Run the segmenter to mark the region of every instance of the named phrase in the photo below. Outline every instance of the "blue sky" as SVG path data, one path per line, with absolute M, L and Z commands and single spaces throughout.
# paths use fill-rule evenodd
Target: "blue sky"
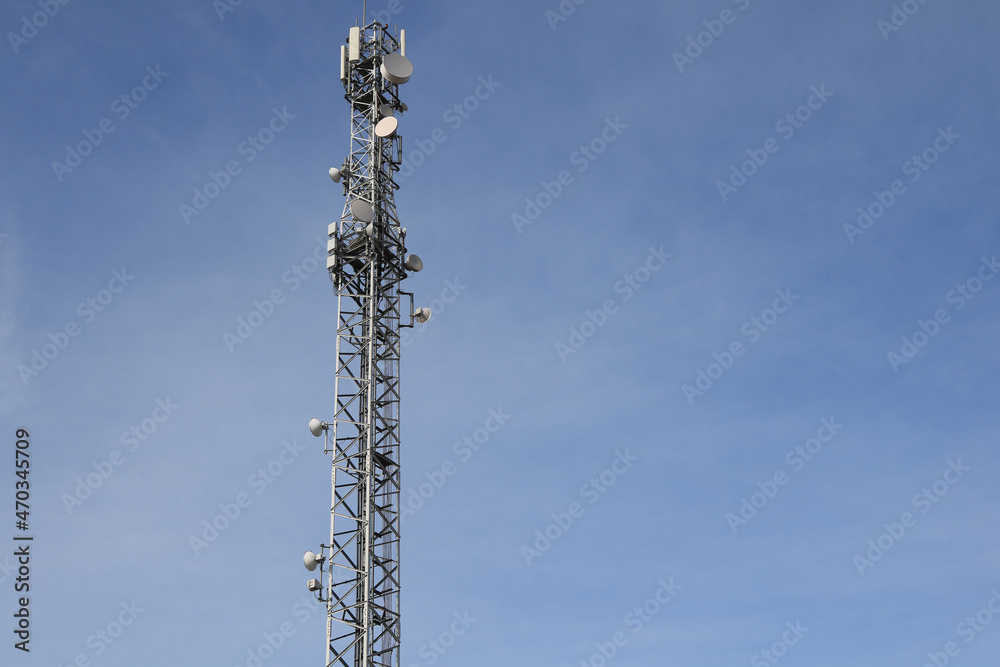
M 409 503 L 403 542 L 403 666 L 456 665 L 858 665 L 994 665 L 1000 646 L 1000 594 L 997 429 L 1000 232 L 997 9 L 994 2 L 680 2 L 401 2 L 370 2 L 368 11 L 404 28 L 415 75 L 400 91 L 409 107 L 399 126 L 412 170 L 395 198 L 410 248 L 426 265 L 407 285 L 435 316 L 412 333 L 403 351 L 403 496 Z M 300 554 L 326 539 L 330 464 L 305 424 L 332 416 L 336 303 L 331 284 L 312 259 L 344 201 L 326 174 L 349 149 L 349 116 L 338 74 L 339 47 L 361 14 L 361 2 L 242 2 L 104 3 L 12 1 L 3 8 L 0 345 L 5 507 L 13 504 L 15 430 L 31 433 L 31 654 L 13 649 L 13 510 L 4 519 L 0 554 L 5 665 L 320 665 L 325 647 L 321 614 L 309 604 Z M 240 515 L 202 547 L 191 542 L 235 505 Z M 240 318 L 259 324 L 237 345 Z

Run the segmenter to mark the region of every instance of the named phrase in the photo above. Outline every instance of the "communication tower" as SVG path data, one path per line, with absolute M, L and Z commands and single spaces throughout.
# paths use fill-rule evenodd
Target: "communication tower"
M 340 48 L 340 72 L 351 114 L 351 148 L 341 167 L 329 170 L 333 182 L 342 183 L 346 199 L 340 220 L 329 225 L 327 268 L 336 291 L 338 306 L 334 414 L 329 422 L 312 419 L 308 425 L 313 435 L 326 439 L 324 451 L 332 456 L 330 535 L 318 554 L 308 550 L 303 561 L 309 571 L 319 570 L 319 579 L 309 579 L 308 586 L 326 606 L 326 667 L 400 667 L 400 394 L 399 390 L 400 328 L 428 321 L 430 309 L 413 309 L 413 295 L 400 289 L 404 278 L 423 267 L 419 256 L 406 254 L 406 229 L 400 225 L 394 201 L 395 177 L 403 158 L 397 116 L 408 109 L 399 97 L 399 87 L 412 75 L 412 65 L 406 57 L 405 31 L 390 32 L 387 26 L 374 22 L 350 28 L 347 43 Z

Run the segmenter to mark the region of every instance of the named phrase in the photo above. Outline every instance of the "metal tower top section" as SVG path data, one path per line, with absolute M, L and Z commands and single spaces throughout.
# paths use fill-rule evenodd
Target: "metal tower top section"
M 350 266 L 362 259 L 358 252 L 369 243 L 362 236 L 367 236 L 373 243 L 375 252 L 388 253 L 389 264 L 399 268 L 396 279 L 401 281 L 405 231 L 400 227 L 393 195 L 398 186 L 393 178 L 402 161 L 402 137 L 397 133 L 398 123 L 396 116 L 408 109 L 399 97 L 399 85 L 406 82 L 412 73 L 412 66 L 405 56 L 405 30 L 397 37 L 381 24 L 374 22 L 367 26 L 351 28 L 347 43 L 341 47 L 340 74 L 351 110 L 351 144 L 350 153 L 339 170 L 330 170 L 334 180 L 342 180 L 347 201 L 338 228 L 329 230 L 342 254 L 328 264 L 334 283 L 339 285 L 350 271 L 345 265 Z

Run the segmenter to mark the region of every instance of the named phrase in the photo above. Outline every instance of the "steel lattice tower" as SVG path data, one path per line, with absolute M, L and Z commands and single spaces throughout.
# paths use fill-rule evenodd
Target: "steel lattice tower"
M 400 472 L 399 389 L 400 329 L 426 320 L 431 312 L 421 308 L 414 313 L 412 295 L 401 290 L 402 280 L 422 266 L 419 258 L 405 253 L 405 228 L 400 227 L 393 195 L 398 186 L 393 178 L 402 160 L 402 139 L 396 132 L 395 113 L 407 110 L 398 95 L 399 84 L 408 80 L 412 67 L 405 57 L 405 31 L 396 36 L 387 27 L 375 22 L 351 29 L 346 46 L 341 47 L 341 78 L 351 110 L 351 150 L 340 169 L 331 169 L 331 178 L 342 182 L 347 198 L 340 221 L 329 226 L 327 267 L 336 290 L 338 305 L 334 415 L 329 424 L 314 419 L 309 426 L 314 435 L 326 435 L 325 452 L 333 455 L 330 536 L 319 555 L 307 552 L 305 562 L 310 571 L 319 566 L 321 578 L 308 583 L 327 607 L 327 667 L 400 667 Z M 410 297 L 407 311 L 403 310 L 404 297 Z

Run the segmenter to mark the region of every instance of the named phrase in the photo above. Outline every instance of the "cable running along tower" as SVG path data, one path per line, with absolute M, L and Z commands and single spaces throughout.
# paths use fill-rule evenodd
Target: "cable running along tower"
M 342 183 L 346 200 L 340 221 L 329 225 L 327 268 L 337 294 L 338 306 L 334 413 L 331 421 L 310 420 L 310 432 L 325 439 L 324 451 L 332 456 L 330 535 L 318 554 L 308 550 L 304 557 L 305 567 L 320 574 L 307 585 L 327 608 L 326 667 L 400 667 L 400 478 L 399 381 L 400 329 L 428 320 L 430 309 L 413 309 L 413 295 L 400 289 L 406 276 L 423 268 L 419 256 L 405 254 L 405 228 L 400 225 L 393 196 L 398 186 L 393 179 L 402 161 L 402 144 L 396 115 L 408 110 L 397 93 L 413 72 L 405 53 L 405 30 L 393 35 L 386 26 L 374 22 L 350 29 L 346 45 L 340 47 L 340 72 L 351 114 L 351 149 L 341 167 L 329 170 L 333 182 Z

